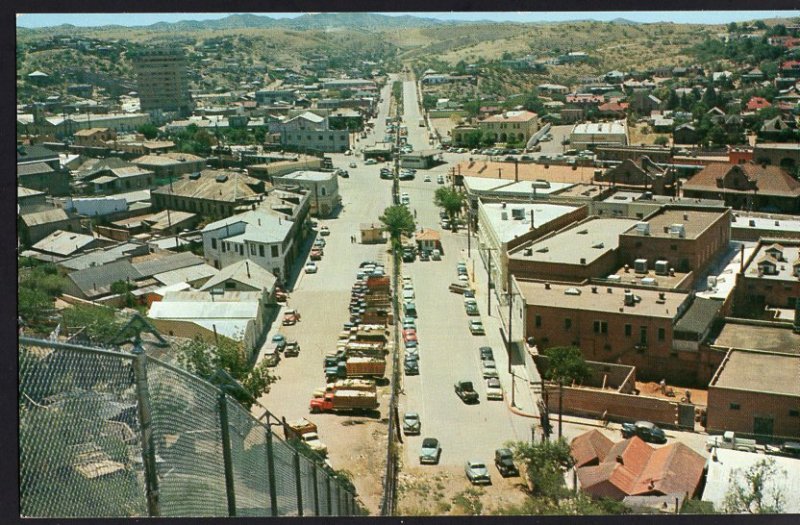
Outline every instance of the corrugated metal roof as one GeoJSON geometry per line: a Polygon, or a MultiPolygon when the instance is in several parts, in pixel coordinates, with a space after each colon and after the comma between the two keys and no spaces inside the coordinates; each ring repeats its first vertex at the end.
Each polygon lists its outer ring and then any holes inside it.
{"type": "MultiPolygon", "coordinates": [[[[188,320],[192,321],[217,319],[222,320],[245,320],[257,318],[259,305],[258,301],[240,302],[185,301],[170,301],[166,300],[153,303],[147,316],[158,319],[188,320]]],[[[177,292],[168,292],[165,298],[172,294],[177,292]]]]}
{"type": "Polygon", "coordinates": [[[61,230],[57,230],[38,242],[31,247],[35,250],[60,255],[69,255],[84,248],[88,245],[95,241],[94,236],[61,230]]]}
{"type": "Polygon", "coordinates": [[[121,260],[72,272],[67,277],[72,280],[79,289],[86,295],[90,297],[107,293],[111,284],[118,281],[135,280],[143,278],[142,274],[136,270],[128,260],[121,260]]]}
{"type": "Polygon", "coordinates": [[[273,274],[252,261],[248,259],[237,262],[224,268],[203,285],[200,289],[205,290],[212,289],[221,285],[225,282],[231,280],[253,287],[257,289],[267,290],[271,293],[275,286],[277,279],[273,274]]]}
{"type": "Polygon", "coordinates": [[[36,162],[28,164],[22,164],[17,166],[17,176],[24,176],[47,173],[53,173],[54,171],[50,166],[43,162],[36,162]]]}
{"type": "Polygon", "coordinates": [[[156,274],[153,277],[160,282],[166,285],[187,282],[193,282],[204,278],[213,277],[217,275],[219,271],[213,267],[207,264],[196,265],[156,274]]]}
{"type": "Polygon", "coordinates": [[[152,276],[175,270],[192,266],[204,264],[204,260],[200,257],[190,252],[180,252],[182,253],[169,254],[157,259],[134,263],[133,266],[142,276],[152,276]]]}
{"type": "Polygon", "coordinates": [[[53,208],[47,210],[21,215],[22,222],[29,227],[45,224],[47,224],[69,220],[68,214],[61,208],[53,208]]]}

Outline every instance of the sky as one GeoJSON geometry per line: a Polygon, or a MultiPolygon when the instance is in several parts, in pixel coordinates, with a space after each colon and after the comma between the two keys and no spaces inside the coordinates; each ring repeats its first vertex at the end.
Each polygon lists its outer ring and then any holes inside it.
{"type": "MultiPolygon", "coordinates": [[[[580,19],[590,19],[605,21],[622,18],[638,22],[661,22],[718,24],[768,18],[800,16],[800,11],[666,11],[590,12],[438,12],[382,13],[388,15],[410,15],[447,20],[469,21],[474,20],[508,21],[519,22],[566,21],[580,19]]],[[[153,24],[159,22],[175,22],[183,20],[207,20],[224,18],[232,13],[182,13],[74,14],[61,13],[57,14],[29,14],[17,13],[16,27],[36,28],[69,24],[86,27],[108,25],[140,26],[153,24]]],[[[255,13],[275,18],[292,18],[298,16],[302,13],[255,13]]]]}

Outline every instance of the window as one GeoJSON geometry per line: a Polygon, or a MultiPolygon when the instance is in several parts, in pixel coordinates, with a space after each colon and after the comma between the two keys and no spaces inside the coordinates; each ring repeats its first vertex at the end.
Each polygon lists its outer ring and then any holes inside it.
{"type": "Polygon", "coordinates": [[[217,239],[213,238],[211,240],[211,245],[212,249],[217,249],[217,239]]]}
{"type": "Polygon", "coordinates": [[[225,282],[225,288],[228,289],[235,289],[236,287],[236,283],[232,281],[229,281],[225,282]]]}
{"type": "Polygon", "coordinates": [[[224,254],[227,250],[228,246],[227,247],[227,242],[222,242],[224,243],[221,243],[222,251],[224,254]]]}
{"type": "Polygon", "coordinates": [[[271,256],[274,257],[279,257],[279,248],[277,245],[273,245],[272,247],[271,245],[271,256]]]}
{"type": "Polygon", "coordinates": [[[326,189],[327,188],[323,187],[321,189],[321,194],[322,196],[326,196],[326,189]]]}
{"type": "Polygon", "coordinates": [[[252,244],[248,247],[250,247],[250,255],[255,255],[256,253],[256,249],[255,245],[252,244]]]}
{"type": "Polygon", "coordinates": [[[597,334],[607,334],[608,332],[608,326],[606,321],[601,321],[597,320],[595,321],[594,322],[594,333],[597,334]]]}
{"type": "Polygon", "coordinates": [[[625,327],[625,335],[626,337],[630,337],[632,334],[632,325],[630,324],[626,324],[625,327]]]}
{"type": "Polygon", "coordinates": [[[789,416],[792,417],[800,417],[800,410],[790,409],[789,412],[789,416]]]}
{"type": "Polygon", "coordinates": [[[265,249],[263,245],[259,245],[259,256],[261,257],[265,257],[265,249]]]}
{"type": "Polygon", "coordinates": [[[729,409],[732,410],[740,410],[740,408],[741,408],[739,403],[730,403],[729,405],[729,409]]]}
{"type": "Polygon", "coordinates": [[[536,328],[540,328],[542,324],[542,320],[540,315],[536,315],[535,318],[535,326],[536,328]]]}
{"type": "Polygon", "coordinates": [[[570,330],[572,325],[572,320],[569,318],[565,318],[564,321],[564,329],[566,330],[570,330]]]}
{"type": "Polygon", "coordinates": [[[658,328],[658,333],[657,338],[658,336],[658,341],[664,341],[665,339],[665,329],[663,328],[658,328]]]}
{"type": "Polygon", "coordinates": [[[647,344],[647,327],[645,326],[641,326],[640,329],[640,344],[645,345],[647,344]]]}

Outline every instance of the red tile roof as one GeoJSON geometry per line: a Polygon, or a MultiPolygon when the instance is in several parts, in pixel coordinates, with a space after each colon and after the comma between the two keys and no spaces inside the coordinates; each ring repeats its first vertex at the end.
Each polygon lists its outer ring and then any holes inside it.
{"type": "Polygon", "coordinates": [[[576,467],[581,467],[593,462],[597,463],[603,460],[612,446],[613,441],[597,430],[595,429],[574,438],[571,443],[571,454],[576,462],[576,467]]]}
{"type": "Polygon", "coordinates": [[[599,465],[577,468],[577,474],[582,490],[597,498],[601,496],[621,499],[627,495],[662,495],[672,493],[688,493],[691,497],[696,491],[702,476],[705,460],[702,456],[681,443],[676,443],[656,449],[648,445],[637,436],[613,445],[599,465]]]}
{"type": "Polygon", "coordinates": [[[800,197],[800,183],[780,167],[769,165],[765,167],[752,163],[736,165],[728,163],[712,163],[694,176],[683,186],[684,191],[704,191],[718,193],[724,192],[729,193],[753,193],[753,188],[748,186],[742,189],[736,189],[733,184],[725,184],[724,188],[716,183],[718,179],[729,178],[733,175],[732,170],[739,167],[743,171],[750,183],[755,183],[759,195],[771,195],[785,197],[800,197]]]}
{"type": "Polygon", "coordinates": [[[418,241],[439,241],[441,237],[439,233],[432,229],[423,229],[422,231],[415,234],[415,239],[418,241]]]}
{"type": "Polygon", "coordinates": [[[746,106],[747,110],[754,111],[756,110],[770,107],[771,105],[767,100],[762,97],[757,97],[753,96],[747,103],[746,106]]]}

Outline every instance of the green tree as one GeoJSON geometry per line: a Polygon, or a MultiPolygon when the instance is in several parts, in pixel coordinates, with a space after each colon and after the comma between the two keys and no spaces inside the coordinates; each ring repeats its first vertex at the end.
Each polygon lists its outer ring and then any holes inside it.
{"type": "Polygon", "coordinates": [[[528,482],[531,488],[531,495],[535,497],[541,497],[554,502],[570,497],[571,492],[564,482],[564,474],[576,463],[571,454],[569,445],[564,438],[558,440],[535,443],[523,442],[516,442],[511,444],[515,457],[525,465],[525,470],[528,482]]]}
{"type": "Polygon", "coordinates": [[[731,475],[731,484],[724,501],[724,513],[777,514],[784,512],[786,497],[781,488],[787,476],[785,470],[778,468],[773,458],[766,458],[759,461],[743,472],[739,469],[734,469],[731,475]],[[780,475],[784,481],[777,480],[780,475]]]}
{"type": "Polygon", "coordinates": [[[709,83],[704,94],[703,95],[702,100],[703,104],[710,109],[714,107],[718,104],[718,100],[716,91],[711,83],[709,83]]]}
{"type": "Polygon", "coordinates": [[[147,123],[142,125],[137,128],[137,132],[138,132],[145,136],[146,139],[153,139],[157,137],[159,129],[152,123],[147,123]]]}
{"type": "Polygon", "coordinates": [[[124,324],[122,320],[117,319],[115,310],[104,306],[78,305],[62,310],[62,319],[66,328],[74,328],[85,327],[85,333],[90,340],[99,343],[107,343],[111,338],[117,334],[124,324]]]}
{"type": "Polygon", "coordinates": [[[464,194],[454,189],[443,186],[435,190],[434,199],[435,205],[443,209],[447,214],[453,229],[455,230],[456,226],[453,219],[459,214],[465,202],[465,198],[464,194]]]}
{"type": "Polygon", "coordinates": [[[669,140],[667,136],[663,135],[659,135],[654,139],[654,143],[655,145],[666,146],[669,142],[669,140]]]}
{"type": "Polygon", "coordinates": [[[46,330],[46,316],[54,310],[52,298],[39,289],[20,286],[18,294],[18,314],[26,324],[28,329],[36,333],[46,330]]]}
{"type": "Polygon", "coordinates": [[[677,95],[676,91],[671,89],[669,92],[667,99],[667,108],[670,110],[674,110],[678,109],[680,105],[680,101],[677,95]]]}
{"type": "Polygon", "coordinates": [[[587,379],[591,376],[591,370],[585,360],[579,348],[572,346],[567,347],[553,347],[545,350],[544,355],[548,357],[548,366],[545,375],[546,379],[562,384],[567,384],[573,382],[580,383],[587,379]]]}
{"type": "Polygon", "coordinates": [[[384,231],[389,232],[393,249],[398,249],[401,244],[401,235],[411,236],[415,230],[416,226],[413,216],[406,206],[398,205],[387,207],[379,218],[384,225],[384,231]]]}

